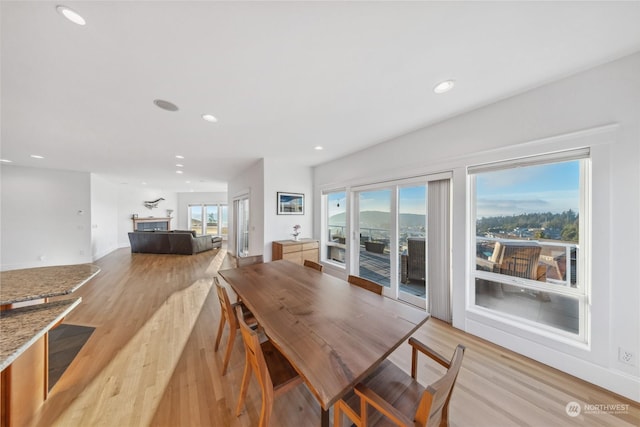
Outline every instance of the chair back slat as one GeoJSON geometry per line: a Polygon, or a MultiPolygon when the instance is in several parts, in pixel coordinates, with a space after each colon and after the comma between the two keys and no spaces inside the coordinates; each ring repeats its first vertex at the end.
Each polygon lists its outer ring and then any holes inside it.
{"type": "Polygon", "coordinates": [[[220,283],[218,278],[214,276],[214,282],[216,286],[217,297],[218,297],[220,304],[222,315],[230,325],[230,328],[237,329],[236,317],[233,311],[232,306],[226,288],[220,283]]]}
{"type": "Polygon", "coordinates": [[[239,325],[245,347],[247,359],[251,367],[257,378],[263,394],[263,402],[265,398],[272,400],[274,387],[272,382],[262,350],[257,332],[250,328],[246,323],[242,317],[242,309],[237,306],[236,311],[239,325]]]}
{"type": "Polygon", "coordinates": [[[383,286],[379,284],[364,278],[358,276],[350,275],[348,277],[348,282],[351,284],[362,288],[382,296],[383,286]]]}
{"type": "Polygon", "coordinates": [[[263,263],[263,255],[253,255],[255,256],[240,257],[236,257],[237,267],[243,267],[249,265],[258,264],[263,263]]]}
{"type": "Polygon", "coordinates": [[[304,265],[305,267],[309,267],[315,269],[319,271],[322,271],[323,269],[323,265],[311,260],[305,259],[304,261],[304,265]]]}

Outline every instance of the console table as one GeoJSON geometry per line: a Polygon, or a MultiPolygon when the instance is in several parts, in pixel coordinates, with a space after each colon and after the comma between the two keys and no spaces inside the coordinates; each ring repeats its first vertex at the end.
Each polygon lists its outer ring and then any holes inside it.
{"type": "Polygon", "coordinates": [[[305,259],[308,259],[318,263],[319,257],[319,244],[318,240],[308,239],[301,239],[296,241],[290,240],[274,241],[272,244],[272,257],[273,261],[283,259],[299,264],[303,264],[305,259]]]}

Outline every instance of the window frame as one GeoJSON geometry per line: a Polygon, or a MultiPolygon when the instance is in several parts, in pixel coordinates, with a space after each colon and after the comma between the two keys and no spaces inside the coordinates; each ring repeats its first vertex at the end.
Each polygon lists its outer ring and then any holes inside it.
{"type": "Polygon", "coordinates": [[[222,226],[221,228],[223,206],[227,208],[227,231],[229,226],[228,221],[228,213],[229,211],[227,203],[192,203],[187,205],[187,229],[192,230],[192,225],[191,208],[196,207],[200,207],[202,218],[202,222],[199,235],[206,235],[206,220],[209,207],[215,207],[217,211],[217,221],[218,223],[216,236],[222,237],[224,239],[228,238],[228,231],[227,234],[222,233],[222,226]]]}
{"type": "Polygon", "coordinates": [[[347,271],[347,266],[350,261],[350,237],[351,233],[350,206],[350,193],[349,189],[342,187],[323,190],[321,194],[321,207],[322,211],[321,220],[321,237],[320,241],[321,253],[320,261],[340,270],[347,271]],[[329,245],[329,241],[327,231],[329,227],[328,196],[333,193],[344,193],[345,201],[345,225],[344,232],[345,236],[344,259],[343,263],[330,259],[327,255],[329,248],[334,245],[329,245]]]}
{"type": "Polygon", "coordinates": [[[541,333],[554,339],[588,345],[590,340],[591,290],[591,217],[592,213],[591,202],[592,175],[591,170],[591,153],[589,148],[579,148],[486,163],[467,167],[468,189],[468,225],[469,229],[468,242],[468,291],[467,310],[498,321],[534,332],[541,333]],[[476,202],[476,176],[480,173],[570,161],[580,161],[579,189],[580,195],[578,216],[579,220],[579,239],[577,245],[577,276],[575,288],[524,278],[486,271],[478,270],[475,263],[477,239],[476,223],[477,219],[476,202]],[[476,304],[476,279],[517,286],[524,289],[555,294],[578,300],[578,334],[556,327],[485,307],[476,304]]]}

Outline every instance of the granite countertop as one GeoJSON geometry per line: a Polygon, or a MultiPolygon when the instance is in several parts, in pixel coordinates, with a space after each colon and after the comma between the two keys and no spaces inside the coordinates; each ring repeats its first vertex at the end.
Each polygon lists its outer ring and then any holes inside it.
{"type": "Polygon", "coordinates": [[[0,306],[21,302],[69,294],[76,290],[96,275],[101,270],[98,266],[90,264],[79,264],[74,265],[43,267],[0,272],[0,306]]]}
{"type": "Polygon", "coordinates": [[[81,298],[76,298],[28,306],[0,312],[0,372],[15,361],[17,357],[21,354],[59,322],[73,309],[81,302],[81,298]]]}

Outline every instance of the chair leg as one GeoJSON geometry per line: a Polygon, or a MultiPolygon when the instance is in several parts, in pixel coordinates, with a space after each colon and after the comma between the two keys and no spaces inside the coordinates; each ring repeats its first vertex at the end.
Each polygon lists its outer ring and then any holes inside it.
{"type": "Polygon", "coordinates": [[[368,424],[368,419],[367,406],[368,406],[366,401],[361,395],[360,400],[361,404],[360,415],[360,421],[362,426],[367,426],[368,424]]]}
{"type": "Polygon", "coordinates": [[[236,411],[236,416],[240,416],[241,412],[247,392],[252,369],[250,363],[248,354],[245,358],[245,368],[242,380],[239,398],[236,411]]]}
{"type": "Polygon", "coordinates": [[[270,418],[272,411],[273,404],[273,400],[269,401],[265,396],[264,390],[263,395],[261,413],[259,427],[269,427],[270,418]]]}
{"type": "Polygon", "coordinates": [[[227,347],[224,358],[223,365],[222,375],[224,376],[226,373],[227,368],[230,360],[231,354],[235,341],[236,332],[237,330],[233,328],[230,328],[230,331],[228,339],[227,347]]]}
{"type": "Polygon", "coordinates": [[[215,344],[214,351],[218,351],[219,345],[223,331],[224,326],[226,322],[226,320],[223,314],[221,312],[221,316],[220,320],[216,339],[215,344]]]}

